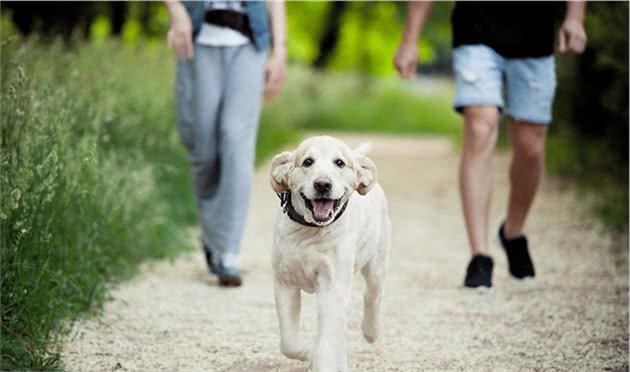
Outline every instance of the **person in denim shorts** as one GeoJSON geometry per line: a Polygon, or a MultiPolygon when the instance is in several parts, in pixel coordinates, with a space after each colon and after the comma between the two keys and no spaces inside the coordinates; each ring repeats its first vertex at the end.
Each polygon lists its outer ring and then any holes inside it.
{"type": "MultiPolygon", "coordinates": [[[[556,83],[555,66],[553,53],[556,15],[562,3],[548,2],[456,2],[452,15],[453,43],[453,59],[456,87],[454,108],[464,116],[464,140],[459,176],[463,209],[472,256],[468,266],[464,282],[465,287],[491,287],[493,260],[488,254],[489,237],[488,232],[492,173],[491,160],[497,139],[500,113],[504,113],[508,119],[508,130],[513,150],[510,172],[510,192],[506,219],[497,232],[507,256],[511,276],[518,278],[534,277],[535,273],[523,227],[534,198],[543,169],[544,145],[551,114],[556,83]]],[[[403,78],[411,78],[416,74],[418,59],[417,41],[419,34],[432,6],[432,2],[410,2],[402,41],[394,58],[394,65],[403,78]]],[[[586,45],[586,36],[583,25],[585,6],[584,1],[567,1],[565,17],[558,35],[558,49],[560,53],[582,53],[586,45]]]]}

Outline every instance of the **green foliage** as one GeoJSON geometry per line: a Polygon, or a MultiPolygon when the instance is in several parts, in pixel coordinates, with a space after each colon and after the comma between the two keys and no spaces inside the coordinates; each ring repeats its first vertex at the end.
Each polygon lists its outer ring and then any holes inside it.
{"type": "Polygon", "coordinates": [[[143,34],[142,26],[141,26],[140,22],[135,19],[130,19],[126,21],[123,27],[121,38],[124,43],[131,46],[137,46],[143,34]]]}
{"type": "Polygon", "coordinates": [[[431,79],[406,83],[397,78],[367,78],[357,73],[318,73],[302,67],[294,66],[288,71],[289,78],[278,100],[269,106],[263,114],[263,122],[272,121],[278,126],[296,126],[300,129],[309,130],[339,130],[369,132],[429,133],[456,135],[460,130],[460,119],[451,107],[453,88],[452,82],[447,80],[431,79]]]}
{"type": "Polygon", "coordinates": [[[580,138],[574,134],[565,133],[561,135],[553,135],[548,139],[547,152],[547,163],[554,174],[560,177],[576,181],[579,186],[580,194],[587,196],[595,213],[612,233],[627,233],[628,223],[628,168],[616,164],[615,154],[610,151],[610,147],[606,141],[580,138]]]}
{"type": "MultiPolygon", "coordinates": [[[[382,1],[373,2],[351,2],[347,4],[342,18],[339,39],[328,69],[343,71],[358,71],[377,76],[395,75],[392,63],[392,59],[401,36],[406,5],[402,3],[382,1]]],[[[332,4],[328,2],[289,2],[287,6],[288,22],[288,51],[292,60],[309,64],[315,59],[319,51],[319,42],[324,31],[323,27],[327,10],[332,4]]],[[[451,36],[449,18],[453,4],[449,2],[435,3],[430,20],[427,24],[418,45],[422,64],[431,64],[448,55],[451,36]]]]}
{"type": "Polygon", "coordinates": [[[346,70],[360,70],[376,75],[383,75],[395,72],[391,60],[396,48],[396,41],[400,38],[401,25],[396,18],[396,4],[391,2],[380,3],[362,2],[352,2],[347,5],[348,9],[343,18],[340,39],[330,65],[331,69],[346,70]]]}
{"type": "Polygon", "coordinates": [[[289,55],[294,61],[306,64],[309,63],[316,58],[318,51],[318,41],[322,31],[322,26],[325,22],[326,11],[328,4],[325,2],[289,2],[286,4],[287,14],[287,30],[289,36],[287,42],[287,47],[289,55]]]}
{"type": "Polygon", "coordinates": [[[98,16],[90,26],[89,36],[92,41],[96,43],[103,43],[110,37],[111,33],[111,24],[108,18],[104,16],[98,16]]]}
{"type": "Polygon", "coordinates": [[[585,193],[595,193],[595,210],[608,226],[617,231],[627,231],[628,225],[628,33],[628,2],[589,3],[585,25],[590,45],[583,56],[558,58],[558,89],[554,113],[554,122],[548,148],[548,165],[553,172],[577,181],[585,193]]]}
{"type": "Polygon", "coordinates": [[[68,52],[59,42],[44,47],[33,40],[13,40],[4,46],[1,63],[2,83],[0,184],[2,189],[0,217],[1,237],[2,369],[54,369],[59,367],[58,355],[45,346],[65,330],[60,320],[88,310],[102,301],[107,282],[128,275],[141,259],[168,257],[188,247],[184,228],[194,221],[194,212],[188,179],[186,155],[173,131],[172,64],[160,62],[172,58],[164,52],[160,59],[132,52],[116,44],[82,45],[68,52]]]}

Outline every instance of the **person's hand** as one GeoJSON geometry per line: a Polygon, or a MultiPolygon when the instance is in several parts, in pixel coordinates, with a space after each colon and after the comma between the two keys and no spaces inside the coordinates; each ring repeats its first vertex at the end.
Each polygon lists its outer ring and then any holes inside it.
{"type": "Polygon", "coordinates": [[[279,92],[285,79],[286,71],[286,51],[277,49],[275,49],[268,59],[265,66],[265,86],[264,95],[267,100],[273,100],[279,92]]]}
{"type": "Polygon", "coordinates": [[[582,22],[576,19],[567,18],[564,21],[559,31],[558,46],[559,52],[563,54],[580,54],[585,50],[587,42],[587,37],[582,22]]]}
{"type": "Polygon", "coordinates": [[[402,41],[398,48],[393,60],[394,65],[397,70],[403,79],[410,79],[414,76],[417,69],[419,57],[418,56],[418,50],[417,43],[414,42],[402,41]]]}
{"type": "Polygon", "coordinates": [[[167,35],[167,46],[175,51],[176,57],[179,59],[188,59],[193,57],[194,53],[192,38],[192,23],[190,17],[182,4],[178,2],[168,2],[168,7],[170,18],[170,26],[167,35]]]}

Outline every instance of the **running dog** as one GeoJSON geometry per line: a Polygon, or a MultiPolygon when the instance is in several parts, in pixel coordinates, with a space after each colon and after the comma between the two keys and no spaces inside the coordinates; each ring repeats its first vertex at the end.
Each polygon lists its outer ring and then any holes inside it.
{"type": "Polygon", "coordinates": [[[351,286],[354,273],[360,270],[366,282],[362,326],[363,335],[368,342],[373,342],[378,338],[380,330],[380,317],[379,310],[382,297],[390,242],[391,226],[384,192],[376,180],[376,166],[367,156],[367,145],[352,150],[340,140],[327,136],[308,138],[294,151],[275,155],[271,165],[271,186],[281,199],[281,207],[278,211],[274,231],[272,262],[274,276],[275,298],[281,338],[280,349],[286,357],[310,362],[313,371],[348,371],[347,338],[347,320],[351,299],[351,286]],[[301,290],[318,295],[318,332],[316,344],[311,351],[299,340],[301,290]]]}

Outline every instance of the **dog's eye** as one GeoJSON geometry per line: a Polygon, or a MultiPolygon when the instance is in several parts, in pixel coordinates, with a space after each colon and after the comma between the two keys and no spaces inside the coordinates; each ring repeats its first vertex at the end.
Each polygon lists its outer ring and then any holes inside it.
{"type": "Polygon", "coordinates": [[[343,160],[339,159],[338,159],[334,161],[335,165],[339,167],[339,168],[343,168],[345,166],[345,162],[343,160]]]}
{"type": "Polygon", "coordinates": [[[314,162],[315,161],[311,158],[308,158],[304,160],[302,164],[303,167],[310,167],[314,162]]]}

